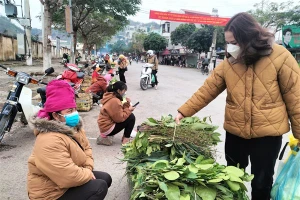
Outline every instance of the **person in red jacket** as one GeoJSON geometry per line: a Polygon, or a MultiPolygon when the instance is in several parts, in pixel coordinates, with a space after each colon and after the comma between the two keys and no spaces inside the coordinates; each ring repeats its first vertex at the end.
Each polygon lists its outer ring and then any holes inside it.
{"type": "Polygon", "coordinates": [[[98,80],[85,90],[86,93],[90,93],[90,92],[95,94],[100,95],[101,92],[102,94],[103,96],[103,94],[106,90],[107,86],[107,80],[102,76],[98,76],[97,79],[98,80]]]}

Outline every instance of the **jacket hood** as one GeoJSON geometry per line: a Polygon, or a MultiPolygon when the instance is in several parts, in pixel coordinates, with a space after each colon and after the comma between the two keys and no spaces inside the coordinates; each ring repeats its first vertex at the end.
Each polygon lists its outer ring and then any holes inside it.
{"type": "Polygon", "coordinates": [[[101,102],[103,105],[109,101],[110,100],[114,98],[115,98],[119,99],[112,93],[114,92],[106,92],[105,94],[104,92],[103,100],[102,98],[101,102]]]}
{"type": "Polygon", "coordinates": [[[51,132],[60,133],[70,136],[72,136],[77,132],[82,129],[83,125],[82,119],[80,118],[79,124],[75,127],[73,128],[66,125],[60,122],[53,120],[49,120],[45,118],[41,118],[35,117],[31,119],[29,123],[31,128],[33,128],[35,136],[36,136],[41,133],[47,133],[51,132]]]}

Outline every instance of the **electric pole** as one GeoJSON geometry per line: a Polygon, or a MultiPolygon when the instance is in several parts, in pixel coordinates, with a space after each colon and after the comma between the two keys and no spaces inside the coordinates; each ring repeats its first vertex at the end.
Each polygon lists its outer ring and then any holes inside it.
{"type": "Polygon", "coordinates": [[[25,27],[26,39],[27,51],[27,55],[26,64],[29,66],[33,65],[32,64],[32,49],[31,32],[31,22],[30,13],[29,0],[25,0],[24,2],[24,6],[25,20],[29,22],[27,26],[23,26],[25,27]]]}

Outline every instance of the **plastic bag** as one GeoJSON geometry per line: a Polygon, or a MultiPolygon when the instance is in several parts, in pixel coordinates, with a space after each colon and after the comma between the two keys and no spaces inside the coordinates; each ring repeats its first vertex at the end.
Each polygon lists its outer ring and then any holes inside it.
{"type": "Polygon", "coordinates": [[[290,139],[289,146],[290,144],[292,150],[291,151],[289,157],[288,155],[288,159],[284,165],[277,178],[274,184],[271,192],[271,196],[273,200],[300,200],[300,153],[298,153],[299,149],[297,146],[298,141],[294,137],[290,137],[290,139]]]}

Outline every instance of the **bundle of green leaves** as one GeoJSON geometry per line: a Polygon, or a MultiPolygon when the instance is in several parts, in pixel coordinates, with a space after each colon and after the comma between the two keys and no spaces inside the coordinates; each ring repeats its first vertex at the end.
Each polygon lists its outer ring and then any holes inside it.
{"type": "Polygon", "coordinates": [[[244,200],[248,199],[244,182],[253,180],[253,175],[250,176],[241,169],[231,166],[227,167],[216,163],[214,157],[213,146],[219,142],[219,133],[214,131],[219,127],[206,123],[207,118],[201,120],[197,117],[192,117],[183,119],[180,126],[176,126],[172,116],[166,116],[158,120],[150,118],[143,124],[135,139],[130,143],[122,147],[124,155],[123,161],[127,163],[127,167],[126,172],[132,185],[131,199],[157,199],[180,200],[215,200],[230,200],[235,199],[244,200]]]}

